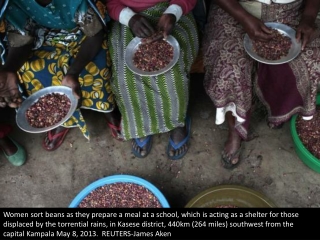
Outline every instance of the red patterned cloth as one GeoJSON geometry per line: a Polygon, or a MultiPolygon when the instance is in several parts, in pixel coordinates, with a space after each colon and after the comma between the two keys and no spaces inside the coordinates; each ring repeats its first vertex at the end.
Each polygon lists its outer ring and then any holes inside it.
{"type": "MultiPolygon", "coordinates": [[[[305,50],[296,58],[289,63],[278,65],[268,65],[256,62],[246,53],[243,45],[244,31],[241,25],[227,13],[216,5],[212,4],[209,13],[203,45],[204,53],[204,63],[205,71],[204,86],[207,93],[217,108],[225,108],[232,103],[235,105],[235,113],[245,121],[236,123],[236,129],[241,137],[246,140],[249,136],[248,135],[250,116],[253,107],[252,102],[258,96],[260,101],[264,104],[268,112],[268,121],[272,126],[277,126],[287,121],[295,114],[299,114],[305,117],[311,116],[315,113],[316,107],[316,100],[318,81],[320,74],[319,68],[320,64],[320,31],[318,30],[314,36],[314,40],[306,46],[305,50]]],[[[295,28],[297,27],[303,7],[303,1],[299,0],[288,4],[262,4],[261,20],[264,22],[280,22],[295,28]]],[[[319,30],[320,23],[319,18],[315,23],[319,30]]]]}

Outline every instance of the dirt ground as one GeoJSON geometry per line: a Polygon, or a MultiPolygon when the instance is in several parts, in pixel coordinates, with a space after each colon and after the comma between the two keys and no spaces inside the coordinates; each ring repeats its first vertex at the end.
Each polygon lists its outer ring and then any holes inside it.
{"type": "MultiPolygon", "coordinates": [[[[240,165],[235,170],[227,170],[222,167],[220,161],[220,154],[228,131],[225,125],[215,126],[215,108],[203,89],[203,74],[193,74],[191,85],[190,113],[192,120],[192,129],[189,152],[182,160],[174,161],[167,159],[165,152],[169,135],[168,133],[155,136],[152,150],[149,156],[143,159],[135,158],[130,151],[130,142],[118,142],[112,138],[102,113],[90,111],[83,111],[91,136],[90,143],[85,139],[80,131],[76,128],[69,132],[62,146],[54,152],[47,152],[41,146],[44,134],[32,134],[24,132],[15,126],[12,136],[19,142],[24,145],[28,152],[28,159],[25,165],[18,167],[12,166],[1,153],[0,158],[0,207],[67,207],[76,195],[85,187],[94,181],[106,176],[117,174],[127,174],[141,177],[149,181],[159,188],[166,197],[171,207],[176,208],[184,207],[195,195],[209,188],[223,184],[234,184],[247,187],[262,193],[270,199],[279,207],[320,207],[320,174],[315,172],[304,164],[298,157],[294,149],[294,144],[291,136],[289,123],[285,124],[283,128],[278,130],[271,130],[266,126],[265,116],[257,114],[252,123],[253,131],[258,137],[251,141],[245,143],[240,165]]],[[[0,111],[0,121],[10,122],[14,123],[15,113],[11,108],[0,111]]]]}

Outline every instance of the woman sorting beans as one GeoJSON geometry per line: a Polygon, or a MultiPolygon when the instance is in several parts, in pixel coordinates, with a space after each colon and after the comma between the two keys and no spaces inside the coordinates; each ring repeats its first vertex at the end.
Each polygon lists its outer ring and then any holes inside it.
{"type": "MultiPolygon", "coordinates": [[[[187,153],[191,122],[187,115],[189,96],[189,74],[191,66],[196,56],[199,48],[197,26],[191,11],[196,4],[196,0],[172,0],[164,1],[160,0],[146,1],[112,0],[107,0],[107,8],[111,18],[115,20],[111,27],[111,32],[109,36],[110,48],[114,71],[117,72],[112,82],[112,88],[122,116],[121,125],[122,133],[125,140],[131,140],[132,145],[131,150],[134,155],[139,158],[145,157],[151,152],[152,138],[155,134],[170,132],[166,150],[166,154],[169,159],[176,160],[180,159],[187,153]],[[177,64],[166,72],[156,76],[141,76],[132,72],[126,65],[122,57],[125,53],[130,42],[135,37],[143,38],[142,42],[149,50],[157,52],[153,47],[165,47],[166,42],[157,42],[157,39],[166,39],[171,34],[179,43],[181,53],[177,64]],[[147,44],[152,42],[156,44],[147,44]]],[[[150,63],[138,63],[137,67],[146,69],[146,73],[159,68],[163,68],[171,58],[170,47],[168,52],[160,51],[165,58],[164,62],[155,61],[150,67],[150,63]]],[[[145,57],[146,52],[140,53],[144,56],[138,55],[139,60],[145,57]]],[[[152,57],[152,53],[146,53],[152,57]]]]}
{"type": "MultiPolygon", "coordinates": [[[[226,119],[229,130],[227,139],[222,150],[221,158],[223,166],[227,168],[233,168],[239,163],[243,141],[252,140],[252,134],[249,133],[250,117],[254,107],[253,102],[258,99],[265,105],[268,112],[267,120],[270,128],[279,128],[295,114],[299,114],[306,119],[312,118],[316,109],[316,99],[318,80],[320,76],[319,66],[320,62],[320,39],[319,30],[320,22],[317,16],[320,5],[320,1],[306,0],[277,0],[277,4],[271,0],[255,1],[239,0],[214,0],[210,7],[204,42],[204,53],[205,77],[204,82],[205,90],[212,100],[216,109],[216,124],[222,124],[226,119]],[[267,46],[274,37],[274,31],[266,26],[265,22],[277,22],[287,25],[296,30],[296,40],[302,44],[302,50],[298,57],[288,63],[273,65],[255,62],[246,52],[243,45],[243,38],[246,33],[252,41],[256,41],[267,46]]],[[[264,57],[274,58],[268,51],[264,57]]],[[[285,43],[281,52],[286,49],[289,43],[285,43]]]]}
{"type": "MultiPolygon", "coordinates": [[[[118,140],[122,140],[119,126],[120,122],[120,114],[116,114],[114,98],[110,88],[111,64],[107,45],[106,24],[109,20],[105,6],[101,1],[87,0],[74,0],[70,1],[60,0],[35,0],[31,1],[17,0],[15,1],[4,1],[2,12],[4,12],[4,23],[6,27],[6,34],[8,41],[8,50],[5,56],[4,64],[0,72],[0,102],[2,106],[18,107],[21,103],[21,96],[17,86],[19,85],[29,95],[49,86],[56,86],[63,85],[71,88],[79,103],[79,107],[70,118],[63,125],[47,132],[42,144],[45,150],[51,151],[57,149],[62,143],[66,135],[71,127],[78,127],[86,138],[90,138],[86,123],[80,110],[82,108],[97,111],[104,113],[113,136],[118,140]]],[[[51,111],[57,111],[53,107],[51,111]]]]}

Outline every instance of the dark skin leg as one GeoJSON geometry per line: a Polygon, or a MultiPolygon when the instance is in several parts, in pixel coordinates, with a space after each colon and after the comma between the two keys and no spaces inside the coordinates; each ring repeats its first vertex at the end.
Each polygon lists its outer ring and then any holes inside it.
{"type": "Polygon", "coordinates": [[[114,111],[107,113],[105,113],[106,120],[112,124],[116,126],[119,126],[121,121],[121,115],[117,107],[115,110],[114,108],[114,111]]]}
{"type": "MultiPolygon", "coordinates": [[[[51,141],[49,140],[48,135],[47,133],[44,141],[48,149],[53,149],[60,140],[62,136],[56,138],[51,141]]],[[[52,131],[52,135],[58,134],[59,133],[66,129],[65,128],[60,126],[52,130],[50,131],[52,131]]]]}
{"type": "MultiPolygon", "coordinates": [[[[171,131],[171,132],[170,136],[172,140],[173,140],[175,144],[177,144],[182,141],[186,137],[188,133],[186,127],[186,126],[182,127],[178,127],[171,131]]],[[[189,145],[185,144],[180,147],[180,148],[176,150],[172,148],[169,150],[169,154],[171,157],[179,155],[184,152],[187,151],[189,145]]]]}
{"type": "Polygon", "coordinates": [[[7,156],[9,156],[13,155],[17,152],[18,148],[16,146],[11,140],[10,138],[6,137],[2,138],[0,138],[0,148],[4,151],[7,156]]]}
{"type": "MultiPolygon", "coordinates": [[[[120,127],[121,119],[121,114],[117,107],[111,112],[109,113],[105,113],[105,116],[108,123],[115,126],[120,127]]],[[[112,133],[112,136],[116,138],[117,140],[121,141],[123,140],[121,135],[121,131],[119,130],[111,129],[112,133]]]]}
{"type": "MultiPolygon", "coordinates": [[[[116,126],[119,126],[121,118],[120,112],[116,109],[115,110],[109,113],[106,113],[105,116],[108,122],[109,122],[116,126]]],[[[49,140],[48,135],[46,135],[45,140],[45,142],[49,149],[55,148],[53,147],[60,141],[61,137],[56,138],[51,141],[49,140]]],[[[60,126],[52,130],[52,135],[58,134],[59,133],[66,129],[65,128],[60,126]]]]}
{"type": "MultiPolygon", "coordinates": [[[[228,157],[232,157],[233,154],[240,148],[242,140],[238,133],[235,129],[235,118],[230,111],[226,113],[226,118],[229,130],[228,134],[228,138],[224,146],[224,154],[228,157]]],[[[239,156],[235,156],[231,161],[232,164],[236,164],[239,160],[239,156]]]]}
{"type": "MultiPolygon", "coordinates": [[[[143,147],[142,148],[136,144],[136,142],[133,138],[132,143],[132,150],[133,148],[136,152],[140,153],[140,154],[143,158],[147,153],[147,144],[143,147]]],[[[138,139],[142,142],[146,139],[144,138],[143,138],[138,139]]]]}
{"type": "MultiPolygon", "coordinates": [[[[183,140],[187,135],[187,131],[186,127],[179,127],[171,131],[171,135],[170,136],[173,141],[177,144],[183,140]]],[[[176,150],[172,148],[169,151],[170,156],[174,156],[179,155],[183,152],[187,151],[188,147],[187,144],[185,144],[176,150]]],[[[145,156],[146,152],[146,145],[142,148],[137,145],[134,139],[132,142],[132,148],[136,150],[138,152],[143,156],[145,156]]],[[[141,138],[140,140],[141,142],[146,138],[141,138]]]]}

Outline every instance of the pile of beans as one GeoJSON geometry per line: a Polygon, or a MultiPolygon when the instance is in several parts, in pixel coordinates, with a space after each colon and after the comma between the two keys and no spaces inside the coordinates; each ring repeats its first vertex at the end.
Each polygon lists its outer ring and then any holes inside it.
{"type": "Polygon", "coordinates": [[[296,122],[296,129],[299,137],[304,146],[308,149],[311,154],[317,158],[320,159],[320,107],[317,106],[317,110],[314,116],[311,120],[306,121],[300,116],[297,117],[296,122]]]}
{"type": "Polygon", "coordinates": [[[67,114],[71,106],[71,102],[69,98],[64,94],[55,93],[51,93],[43,96],[39,98],[37,102],[30,106],[26,111],[26,117],[28,122],[32,127],[39,128],[49,127],[61,121],[67,114]]]}
{"type": "Polygon", "coordinates": [[[109,184],[99,187],[94,190],[83,199],[80,203],[78,207],[81,208],[162,208],[161,204],[155,195],[144,186],[132,183],[112,183],[114,184],[109,184]]]}
{"type": "Polygon", "coordinates": [[[173,46],[172,46],[166,41],[162,39],[149,43],[150,42],[147,42],[139,45],[139,46],[136,52],[134,53],[133,60],[134,65],[139,69],[146,72],[152,72],[160,70],[164,68],[172,61],[174,52],[173,46]]]}
{"type": "Polygon", "coordinates": [[[282,58],[283,57],[287,56],[291,47],[292,43],[291,39],[287,36],[284,35],[277,30],[276,29],[272,29],[273,38],[269,41],[265,42],[259,41],[253,41],[253,50],[261,57],[268,60],[278,60],[282,58]]]}

